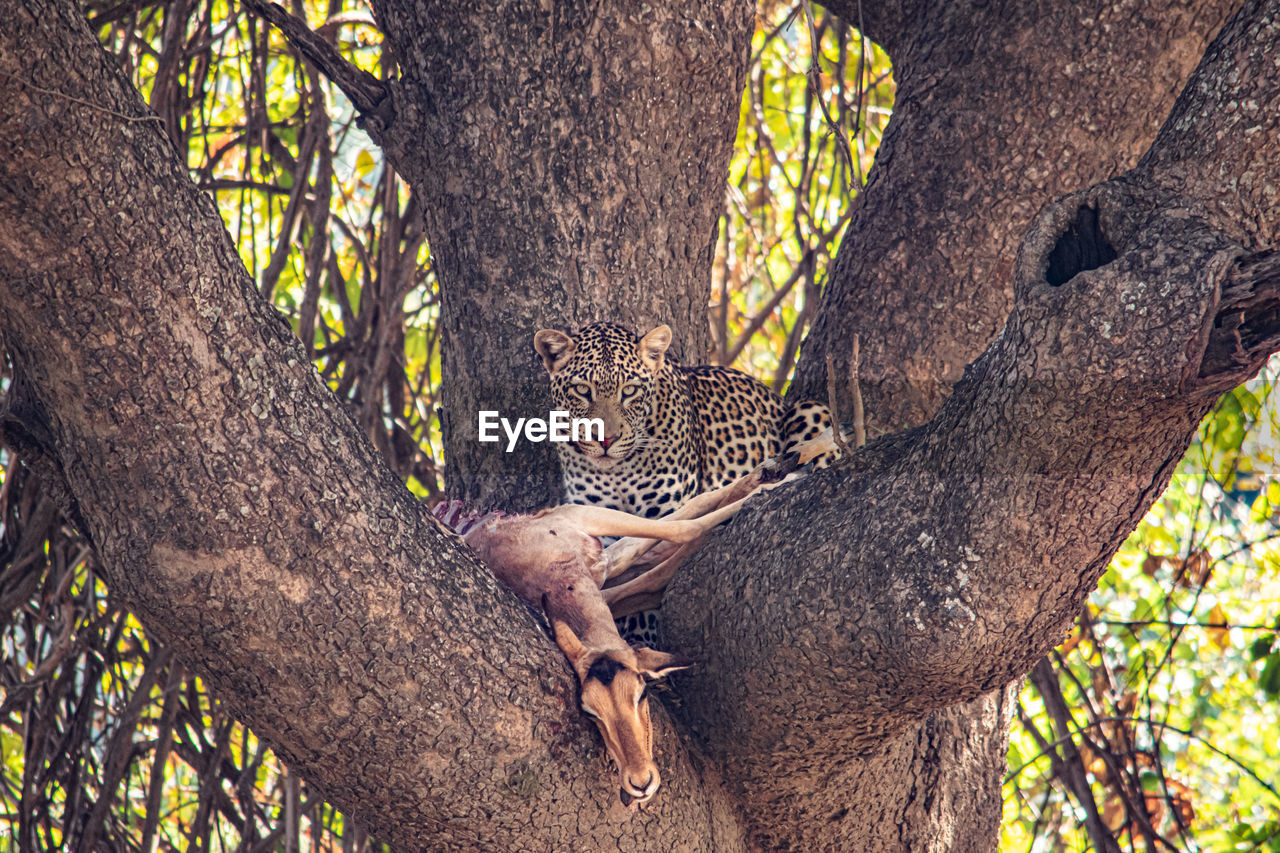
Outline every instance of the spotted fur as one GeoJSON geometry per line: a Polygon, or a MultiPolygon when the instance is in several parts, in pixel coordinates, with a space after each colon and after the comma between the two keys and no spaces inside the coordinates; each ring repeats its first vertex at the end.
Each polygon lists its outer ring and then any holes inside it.
{"type": "MultiPolygon", "coordinates": [[[[537,333],[534,344],[550,376],[554,408],[568,411],[572,417],[600,418],[605,424],[604,441],[586,440],[558,443],[566,503],[598,505],[652,518],[669,514],[697,493],[724,486],[754,469],[759,463],[819,434],[830,425],[827,407],[811,402],[788,404],[757,380],[734,369],[710,366],[683,368],[665,353],[672,339],[669,327],[660,325],[641,338],[620,325],[598,322],[571,335],[549,329],[537,333]]],[[[623,635],[650,634],[656,623],[651,612],[628,618],[623,635]]]]}

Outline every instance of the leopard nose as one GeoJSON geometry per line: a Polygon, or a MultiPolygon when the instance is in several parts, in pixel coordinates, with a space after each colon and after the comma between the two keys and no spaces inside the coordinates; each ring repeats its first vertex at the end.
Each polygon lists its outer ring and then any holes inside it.
{"type": "Polygon", "coordinates": [[[610,436],[605,436],[601,439],[600,443],[603,449],[607,450],[618,438],[619,436],[617,434],[610,436]]]}

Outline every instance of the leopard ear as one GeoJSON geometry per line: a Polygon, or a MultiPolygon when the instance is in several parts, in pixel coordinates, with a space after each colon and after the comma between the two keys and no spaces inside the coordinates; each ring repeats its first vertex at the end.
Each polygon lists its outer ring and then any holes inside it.
{"type": "Polygon", "coordinates": [[[637,348],[637,352],[644,363],[655,373],[661,371],[664,363],[664,355],[672,340],[672,332],[669,326],[664,324],[657,327],[646,334],[640,341],[637,348]]]}
{"type": "Polygon", "coordinates": [[[534,347],[542,359],[548,373],[553,374],[562,368],[576,349],[576,345],[571,337],[557,330],[545,329],[536,333],[534,337],[534,347]]]}

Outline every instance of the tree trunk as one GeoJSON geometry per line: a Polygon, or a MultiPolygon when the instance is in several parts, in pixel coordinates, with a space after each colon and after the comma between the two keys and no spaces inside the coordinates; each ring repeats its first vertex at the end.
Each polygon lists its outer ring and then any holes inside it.
{"type": "MultiPolygon", "coordinates": [[[[868,9],[838,0],[827,5],[885,46],[893,60],[897,94],[894,112],[827,283],[820,312],[804,347],[790,395],[826,399],[826,354],[830,351],[845,378],[854,333],[861,335],[861,387],[873,436],[920,425],[933,416],[966,366],[986,347],[1005,321],[1012,303],[1012,267],[1016,248],[1036,210],[1048,200],[1131,169],[1151,141],[1212,35],[1236,4],[1233,0],[1187,3],[1010,3],[880,4],[868,9]]],[[[1001,787],[1012,703],[999,692],[931,714],[858,770],[849,799],[874,799],[895,820],[874,822],[865,830],[882,833],[882,849],[986,849],[1001,812],[1001,787]],[[882,788],[885,776],[917,780],[918,791],[946,791],[946,795],[901,799],[898,786],[882,788]],[[946,746],[922,750],[941,734],[946,746]],[[916,758],[903,765],[900,752],[916,758]],[[946,737],[955,728],[966,736],[946,737]]]]}
{"type": "Polygon", "coordinates": [[[699,2],[639,7],[620,2],[553,4],[378,1],[374,8],[399,62],[396,138],[416,141],[402,146],[397,168],[426,199],[427,231],[442,295],[446,453],[450,494],[477,505],[530,510],[560,498],[559,464],[551,445],[522,442],[516,451],[477,442],[476,412],[485,409],[525,416],[550,411],[550,394],[531,344],[535,331],[611,320],[646,330],[665,322],[677,330],[672,355],[702,364],[710,346],[705,319],[717,218],[722,208],[754,18],[750,3],[699,2]]]}
{"type": "MultiPolygon", "coordinates": [[[[678,648],[710,660],[705,681],[687,706],[690,724],[721,758],[757,834],[788,825],[797,850],[842,837],[875,838],[883,849],[990,849],[980,824],[998,812],[1007,693],[948,708],[1026,672],[1034,656],[1053,645],[1123,539],[1162,490],[1199,420],[1223,389],[1249,376],[1280,337],[1275,307],[1242,309],[1250,298],[1275,299],[1280,269],[1275,253],[1246,254],[1275,245],[1277,221],[1274,203],[1280,82],[1264,56],[1277,37],[1274,13],[1250,2],[1210,52],[1138,170],[1047,206],[1023,241],[1010,283],[1016,300],[1007,324],[932,422],[869,447],[852,466],[804,482],[793,495],[769,497],[737,529],[686,569],[667,595],[667,614],[678,648]],[[848,811],[832,796],[827,821],[787,822],[800,803],[811,805],[814,773],[854,804],[848,811]],[[940,750],[911,754],[912,745],[968,721],[940,750]],[[749,657],[755,682],[727,677],[749,657]],[[911,706],[948,683],[965,689],[911,706]],[[977,812],[948,800],[958,792],[978,800],[977,812]],[[879,520],[877,530],[847,520],[864,512],[879,520]],[[810,746],[823,743],[831,760],[815,764],[810,746]],[[761,672],[757,664],[771,646],[777,662],[761,672]],[[908,792],[929,792],[923,810],[908,792]],[[1241,189],[1223,175],[1249,175],[1241,189]],[[867,756],[842,765],[836,757],[851,753],[867,756]],[[793,706],[798,694],[813,710],[793,706]]],[[[906,404],[884,397],[895,412],[913,412],[910,392],[906,404]]],[[[846,332],[855,331],[860,318],[844,317],[846,332]]],[[[896,332],[890,342],[915,340],[896,332]]]]}
{"type": "Polygon", "coordinates": [[[542,626],[394,477],[316,373],[289,327],[258,294],[208,197],[194,187],[161,127],[98,46],[73,5],[31,3],[0,17],[0,138],[14,141],[0,169],[0,316],[4,343],[18,376],[7,402],[4,437],[63,484],[118,596],[325,797],[399,849],[589,849],[668,850],[680,843],[704,851],[741,849],[740,829],[710,767],[697,767],[664,717],[655,714],[665,796],[637,820],[618,803],[614,775],[601,759],[594,730],[578,709],[575,678],[542,626]]]}
{"type": "MultiPolygon", "coordinates": [[[[400,849],[992,849],[1009,686],[1059,638],[1116,547],[1159,493],[1200,415],[1280,345],[1275,175],[1280,174],[1280,73],[1268,53],[1280,39],[1280,0],[1252,0],[1218,37],[1150,152],[1133,172],[1047,206],[1023,238],[1016,263],[989,267],[1013,300],[1006,328],[965,374],[931,422],[872,444],[840,466],[754,501],[677,578],[666,601],[672,638],[700,667],[675,683],[683,699],[679,721],[656,712],[658,757],[665,785],[638,813],[618,804],[595,734],[578,712],[573,677],[539,621],[433,522],[383,464],[307,363],[305,351],[254,290],[209,200],[192,186],[160,125],[97,47],[73,6],[34,2],[0,17],[0,328],[17,377],[6,404],[4,435],[54,478],[108,570],[111,589],[328,798],[400,849]]],[[[665,215],[649,189],[631,186],[658,133],[637,119],[590,118],[579,100],[592,91],[590,64],[556,63],[591,42],[587,12],[533,35],[515,19],[382,4],[402,73],[380,132],[425,207],[454,212],[427,223],[456,330],[485,329],[451,348],[523,334],[506,305],[534,305],[523,295],[545,250],[549,324],[590,320],[591,309],[638,322],[656,294],[694,294],[714,214],[665,215]],[[467,161],[502,147],[483,147],[504,102],[471,94],[487,87],[564,96],[575,157],[548,166],[554,155],[467,161]],[[549,48],[535,85],[495,55],[506,39],[549,48]],[[554,199],[538,208],[528,187],[502,188],[506,176],[555,182],[554,199]],[[537,233],[501,224],[501,198],[519,198],[537,233]],[[633,192],[645,198],[638,216],[617,223],[633,192]],[[646,272],[645,288],[596,284],[646,272]],[[557,75],[585,74],[585,88],[551,85],[557,75]],[[486,318],[463,318],[467,300],[494,313],[486,318]],[[444,39],[471,60],[414,39],[444,39]],[[495,289],[512,272],[511,303],[495,289]]],[[[672,48],[688,74],[716,76],[679,34],[741,62],[725,23],[654,15],[652,30],[604,9],[595,40],[632,34],[653,49],[599,55],[674,74],[662,51],[672,48]]],[[[457,435],[453,474],[495,489],[501,503],[534,503],[549,479],[536,456],[471,462],[457,435]]],[[[670,114],[706,133],[682,174],[657,168],[661,187],[722,164],[729,123],[708,129],[688,109],[670,114]]],[[[488,362],[518,405],[533,358],[488,362]]],[[[532,150],[557,138],[546,115],[512,120],[532,150]]],[[[942,15],[914,4],[890,48],[942,15]]],[[[453,400],[452,426],[482,398],[453,400]]],[[[469,376],[451,356],[449,383],[469,376]]]]}

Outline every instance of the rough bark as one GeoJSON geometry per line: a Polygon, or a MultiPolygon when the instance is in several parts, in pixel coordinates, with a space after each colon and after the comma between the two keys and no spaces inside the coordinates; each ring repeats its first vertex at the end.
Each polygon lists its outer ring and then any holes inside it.
{"type": "Polygon", "coordinates": [[[670,849],[677,840],[707,851],[740,847],[711,768],[696,769],[675,732],[658,713],[658,748],[665,781],[662,798],[638,817],[623,810],[589,723],[578,712],[575,679],[540,623],[424,511],[386,466],[320,380],[287,324],[258,296],[210,200],[194,187],[164,133],[68,4],[31,3],[0,16],[0,138],[9,141],[0,169],[0,329],[20,381],[5,415],[5,433],[58,472],[108,572],[111,590],[176,650],[249,725],[326,796],[399,849],[670,849]]]}
{"type": "MultiPolygon", "coordinates": [[[[0,137],[12,142],[0,165],[0,329],[19,375],[4,427],[58,473],[120,596],[324,794],[402,849],[991,849],[994,821],[988,809],[966,823],[937,820],[978,808],[960,774],[991,775],[990,739],[1003,717],[927,715],[1008,685],[1056,640],[1120,540],[1155,497],[1207,405],[1280,345],[1280,266],[1269,252],[1280,151],[1278,71],[1257,46],[1277,44],[1280,0],[1250,2],[1211,50],[1150,156],[1130,175],[1048,206],[1027,233],[1009,281],[1016,300],[1009,323],[930,423],[871,445],[850,463],[757,501],[690,564],[667,600],[674,637],[703,664],[680,683],[688,727],[658,726],[664,791],[639,815],[620,810],[594,734],[577,713],[572,676],[540,625],[419,509],[317,379],[287,328],[258,297],[208,200],[192,188],[161,129],[103,55],[74,11],[49,0],[0,17],[0,137]],[[1253,176],[1243,193],[1222,193],[1243,175],[1253,176]]],[[[465,266],[478,235],[437,246],[442,262],[465,266]]],[[[394,119],[418,128],[408,110],[430,89],[398,104],[394,119]]],[[[431,57],[401,53],[406,67],[431,57]]]]}
{"type": "Polygon", "coordinates": [[[466,474],[449,478],[451,494],[480,505],[525,509],[554,503],[560,494],[558,461],[550,445],[525,443],[510,455],[497,445],[477,443],[476,411],[484,409],[523,414],[549,411],[550,397],[531,347],[535,331],[610,320],[648,329],[665,322],[677,330],[673,354],[699,364],[710,346],[705,316],[716,222],[722,206],[753,22],[752,4],[703,1],[681,4],[453,2],[379,0],[374,9],[401,66],[396,92],[398,169],[427,198],[427,232],[441,289],[447,465],[466,474]]]}
{"type": "MultiPolygon", "coordinates": [[[[874,837],[890,847],[904,813],[904,783],[938,769],[924,760],[886,785],[886,769],[921,732],[913,721],[1016,679],[1055,641],[1124,538],[1166,484],[1199,419],[1224,389],[1247,378],[1280,343],[1280,319],[1274,303],[1280,262],[1274,252],[1276,172],[1280,164],[1280,83],[1265,53],[1276,44],[1275,8],[1250,2],[1215,42],[1149,154],[1130,174],[1046,206],[1024,238],[1013,273],[1014,309],[1001,335],[973,365],[932,422],[873,444],[849,466],[809,479],[790,494],[773,493],[690,566],[668,593],[666,610],[679,648],[709,661],[686,709],[747,808],[756,833],[782,832],[778,846],[816,847],[836,837],[874,837]],[[818,774],[830,792],[827,823],[789,821],[798,804],[813,808],[813,780],[818,774]],[[868,758],[841,764],[850,753],[868,758]]],[[[961,760],[984,754],[981,740],[949,742],[961,760]]],[[[935,812],[933,840],[965,816],[935,812]]],[[[959,849],[988,849],[990,841],[960,834],[959,849]]],[[[934,724],[973,716],[970,710],[931,718],[934,724]]]]}
{"type": "MultiPolygon", "coordinates": [[[[1194,3],[996,3],[850,2],[835,0],[827,5],[890,51],[898,90],[895,111],[825,289],[824,301],[803,352],[791,395],[824,396],[826,352],[844,364],[854,332],[862,339],[862,385],[870,427],[877,435],[919,425],[932,416],[968,364],[1001,328],[1012,304],[1012,265],[1016,247],[1037,208],[1050,198],[1101,181],[1133,166],[1151,141],[1209,38],[1235,5],[1235,0],[1194,3]]],[[[934,777],[965,777],[962,801],[933,797],[924,820],[888,822],[904,849],[925,849],[941,838],[981,839],[1000,816],[1009,704],[998,693],[935,713],[899,736],[910,745],[953,726],[987,726],[983,736],[969,736],[935,752],[912,750],[922,763],[900,772],[920,778],[923,791],[934,777]],[[987,768],[983,779],[967,771],[974,766],[987,768]]],[[[874,792],[886,773],[873,767],[857,790],[874,792]]],[[[887,811],[906,811],[893,788],[882,786],[887,811]]]]}
{"type": "Polygon", "coordinates": [[[898,85],[894,111],[825,289],[822,305],[804,347],[790,394],[825,399],[825,354],[831,351],[841,369],[848,364],[851,334],[862,334],[861,373],[869,428],[874,436],[914,426],[930,418],[969,363],[984,350],[1004,323],[1012,304],[1011,269],[1017,246],[1037,210],[1048,200],[1117,175],[1132,167],[1149,145],[1213,33],[1237,5],[1236,0],[1039,2],[886,3],[890,10],[846,0],[828,6],[851,22],[871,17],[870,36],[884,35],[898,85]]]}

